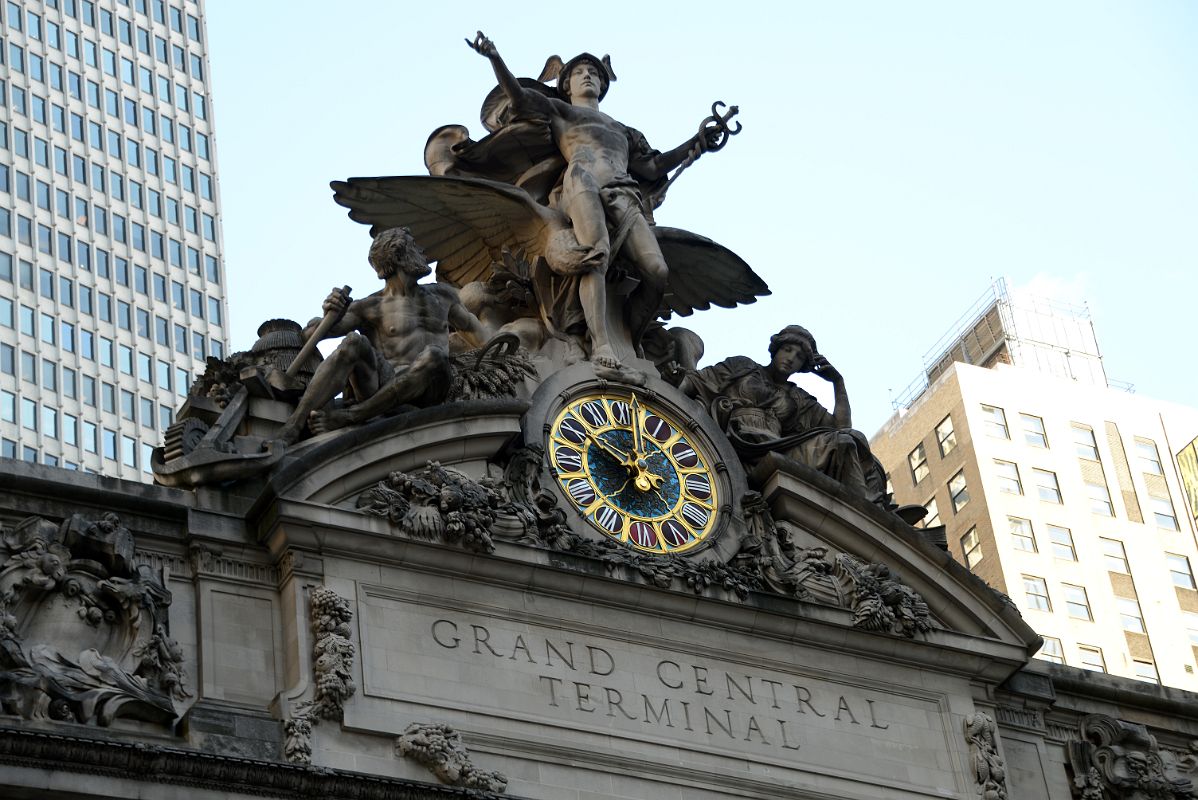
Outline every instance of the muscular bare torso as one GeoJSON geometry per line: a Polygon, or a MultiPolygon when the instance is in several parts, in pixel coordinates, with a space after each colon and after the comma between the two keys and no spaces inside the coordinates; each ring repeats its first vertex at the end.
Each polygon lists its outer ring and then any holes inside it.
{"type": "Polygon", "coordinates": [[[374,347],[394,366],[399,367],[411,364],[426,348],[433,347],[448,351],[449,317],[452,302],[443,290],[435,285],[417,285],[410,294],[376,294],[355,302],[353,311],[366,325],[364,331],[374,347]]]}
{"type": "Polygon", "coordinates": [[[601,188],[627,176],[629,168],[629,147],[626,127],[601,111],[554,101],[553,106],[555,113],[551,117],[551,127],[555,142],[569,166],[584,167],[601,188]]]}

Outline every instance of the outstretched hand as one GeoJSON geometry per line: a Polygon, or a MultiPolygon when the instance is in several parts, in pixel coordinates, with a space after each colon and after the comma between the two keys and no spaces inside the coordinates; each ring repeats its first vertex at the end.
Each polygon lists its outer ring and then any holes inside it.
{"type": "Polygon", "coordinates": [[[482,31],[477,31],[474,39],[465,39],[466,43],[474,50],[478,53],[488,58],[493,58],[499,55],[493,42],[484,35],[482,31]]]}

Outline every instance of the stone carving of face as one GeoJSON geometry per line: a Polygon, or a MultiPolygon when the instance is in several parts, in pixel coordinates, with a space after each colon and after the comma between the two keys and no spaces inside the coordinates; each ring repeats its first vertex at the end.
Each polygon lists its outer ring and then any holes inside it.
{"type": "Polygon", "coordinates": [[[809,341],[804,338],[799,338],[793,341],[789,341],[780,346],[775,353],[772,360],[772,365],[776,371],[789,375],[808,370],[814,356],[814,352],[809,341]]]}
{"type": "Polygon", "coordinates": [[[598,98],[602,90],[602,78],[599,67],[589,61],[584,60],[580,62],[571,70],[567,84],[570,98],[589,97],[598,98]]]}
{"type": "Polygon", "coordinates": [[[407,232],[401,229],[392,229],[380,233],[370,249],[369,261],[379,278],[385,280],[399,271],[418,278],[428,275],[430,271],[422,250],[407,232]]]}

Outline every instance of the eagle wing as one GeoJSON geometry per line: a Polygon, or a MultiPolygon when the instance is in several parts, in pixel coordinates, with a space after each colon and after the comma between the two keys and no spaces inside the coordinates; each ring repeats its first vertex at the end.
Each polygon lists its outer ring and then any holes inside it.
{"type": "Polygon", "coordinates": [[[442,177],[409,176],[405,177],[353,178],[331,182],[335,201],[349,210],[350,219],[371,226],[371,234],[392,227],[407,227],[430,259],[436,261],[438,278],[459,287],[488,276],[493,262],[502,261],[503,250],[542,255],[551,230],[564,224],[557,212],[538,205],[525,191],[509,185],[481,179],[442,177]]]}
{"type": "Polygon", "coordinates": [[[727,248],[707,238],[680,229],[658,226],[653,229],[668,267],[668,284],[659,315],[664,318],[673,313],[686,317],[697,310],[705,310],[714,305],[726,308],[755,302],[756,298],[770,294],[767,284],[757,275],[745,261],[727,248]]]}

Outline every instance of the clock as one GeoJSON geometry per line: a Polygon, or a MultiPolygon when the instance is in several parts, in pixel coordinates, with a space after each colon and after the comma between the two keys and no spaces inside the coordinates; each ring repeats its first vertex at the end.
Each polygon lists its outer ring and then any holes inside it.
{"type": "Polygon", "coordinates": [[[681,553],[703,545],[716,528],[719,488],[713,472],[710,450],[667,411],[631,392],[597,391],[578,396],[561,409],[549,428],[547,449],[553,473],[565,496],[590,525],[604,534],[639,551],[654,553],[681,553]]]}

